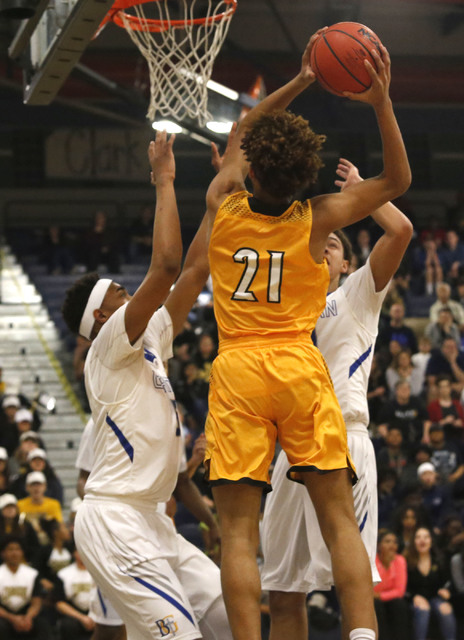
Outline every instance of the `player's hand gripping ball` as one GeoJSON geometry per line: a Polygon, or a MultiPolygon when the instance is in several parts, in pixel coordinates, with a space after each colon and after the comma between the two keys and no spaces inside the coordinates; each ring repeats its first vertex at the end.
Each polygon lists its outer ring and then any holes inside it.
{"type": "Polygon", "coordinates": [[[351,22],[341,22],[331,26],[316,41],[312,49],[310,63],[318,81],[324,89],[334,94],[342,96],[344,91],[359,93],[366,91],[371,86],[371,79],[364,64],[366,58],[376,70],[376,64],[371,52],[374,47],[381,57],[381,42],[377,35],[369,28],[359,23],[351,22]]]}

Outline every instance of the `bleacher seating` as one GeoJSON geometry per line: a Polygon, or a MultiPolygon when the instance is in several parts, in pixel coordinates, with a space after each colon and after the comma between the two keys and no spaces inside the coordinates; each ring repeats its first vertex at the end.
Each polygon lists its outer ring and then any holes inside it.
{"type": "Polygon", "coordinates": [[[77,411],[73,385],[63,371],[70,368],[71,356],[52,318],[38,293],[9,250],[3,248],[3,267],[1,277],[0,332],[0,356],[3,366],[3,379],[7,384],[20,385],[21,392],[31,400],[39,390],[44,391],[56,398],[56,408],[53,414],[43,413],[40,434],[45,444],[50,462],[62,481],[64,489],[64,510],[66,514],[71,501],[76,495],[77,472],[74,465],[85,417],[82,412],[77,411]]]}

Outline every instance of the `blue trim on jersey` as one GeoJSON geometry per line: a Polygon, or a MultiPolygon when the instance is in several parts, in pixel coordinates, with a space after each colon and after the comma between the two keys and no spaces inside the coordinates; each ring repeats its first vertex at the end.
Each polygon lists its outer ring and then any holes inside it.
{"type": "Polygon", "coordinates": [[[372,345],[370,345],[368,349],[350,366],[349,371],[349,379],[356,371],[368,357],[370,354],[372,349],[372,345]]]}
{"type": "Polygon", "coordinates": [[[362,521],[359,527],[360,532],[362,532],[365,526],[367,520],[368,512],[367,510],[362,521]]]}
{"type": "Polygon", "coordinates": [[[146,348],[144,348],[144,358],[151,362],[153,362],[157,359],[155,355],[150,351],[146,348]]]}
{"type": "Polygon", "coordinates": [[[181,603],[177,602],[174,598],[151,584],[142,579],[135,576],[130,576],[137,582],[149,589],[169,602],[174,606],[195,626],[195,622],[189,612],[183,607],[181,603]]]}
{"type": "Polygon", "coordinates": [[[126,438],[122,432],[109,416],[108,414],[106,417],[106,421],[116,435],[122,446],[130,458],[131,462],[133,462],[134,454],[134,450],[132,446],[126,438]]]}
{"type": "Polygon", "coordinates": [[[97,586],[97,592],[99,600],[103,613],[104,617],[108,616],[107,615],[107,608],[104,601],[103,597],[99,588],[97,586]]]}

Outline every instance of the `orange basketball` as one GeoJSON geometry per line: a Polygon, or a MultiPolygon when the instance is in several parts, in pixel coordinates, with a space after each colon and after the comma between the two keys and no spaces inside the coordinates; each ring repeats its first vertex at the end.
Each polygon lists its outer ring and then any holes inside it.
{"type": "Polygon", "coordinates": [[[381,56],[380,39],[372,30],[361,24],[353,22],[340,22],[329,27],[327,31],[317,39],[311,53],[311,66],[316,75],[318,81],[324,89],[337,95],[342,95],[343,91],[359,93],[368,89],[371,84],[371,79],[364,65],[366,58],[376,69],[376,63],[370,52],[375,47],[381,56]]]}

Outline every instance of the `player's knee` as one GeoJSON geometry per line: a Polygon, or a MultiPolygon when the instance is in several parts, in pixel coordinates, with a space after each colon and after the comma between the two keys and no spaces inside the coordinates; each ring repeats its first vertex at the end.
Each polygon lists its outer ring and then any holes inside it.
{"type": "Polygon", "coordinates": [[[319,522],[323,538],[330,552],[340,547],[344,549],[349,548],[360,540],[360,534],[358,525],[354,516],[349,509],[346,510],[342,509],[337,512],[328,513],[325,518],[320,518],[319,522]]]}
{"type": "Polygon", "coordinates": [[[293,593],[274,591],[269,591],[269,602],[271,617],[274,618],[285,616],[295,617],[302,611],[306,611],[306,594],[293,592],[293,593]]]}

